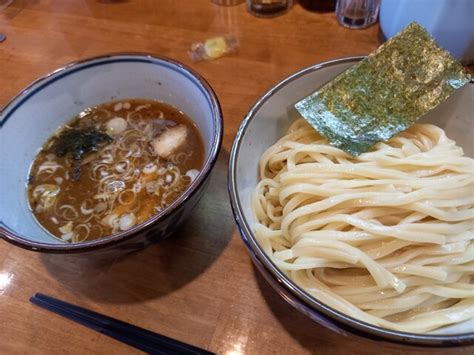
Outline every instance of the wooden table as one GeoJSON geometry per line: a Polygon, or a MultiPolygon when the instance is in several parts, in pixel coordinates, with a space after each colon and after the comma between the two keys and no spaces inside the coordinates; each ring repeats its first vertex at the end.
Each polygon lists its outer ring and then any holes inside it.
{"type": "MultiPolygon", "coordinates": [[[[226,8],[213,5],[207,0],[129,0],[117,1],[95,0],[18,0],[0,14],[0,33],[6,34],[7,40],[0,44],[0,105],[4,104],[20,90],[35,79],[69,62],[109,52],[140,51],[172,57],[190,66],[207,78],[219,97],[225,118],[225,133],[221,155],[212,177],[211,188],[196,209],[192,218],[175,237],[123,258],[112,260],[92,261],[76,256],[36,254],[0,241],[0,353],[126,353],[134,350],[121,343],[31,305],[27,299],[36,292],[43,292],[169,336],[222,354],[309,353],[392,353],[421,350],[371,342],[350,337],[342,337],[316,324],[297,312],[277,295],[254,269],[234,224],[226,189],[226,165],[234,135],[245,113],[263,92],[288,75],[306,66],[337,57],[367,54],[379,45],[379,30],[376,25],[366,30],[348,30],[338,26],[333,13],[311,13],[296,5],[286,15],[272,19],[258,19],[247,13],[244,5],[226,8]],[[191,43],[222,34],[235,34],[242,43],[239,54],[210,62],[192,63],[186,52],[191,43]]],[[[472,348],[443,350],[443,353],[473,353],[472,348]]]]}

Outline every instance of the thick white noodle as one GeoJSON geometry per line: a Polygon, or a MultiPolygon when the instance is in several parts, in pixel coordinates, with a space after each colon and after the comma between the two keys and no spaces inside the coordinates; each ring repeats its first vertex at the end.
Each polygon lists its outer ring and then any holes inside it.
{"type": "Polygon", "coordinates": [[[425,333],[437,328],[474,318],[474,160],[463,155],[462,149],[446,136],[443,130],[433,125],[417,124],[387,142],[377,144],[372,151],[355,158],[332,146],[300,118],[292,124],[286,135],[272,146],[262,155],[259,168],[260,179],[252,198],[253,211],[258,222],[255,229],[257,240],[276,265],[309,294],[333,308],[363,321],[390,329],[419,333],[425,333]]]}

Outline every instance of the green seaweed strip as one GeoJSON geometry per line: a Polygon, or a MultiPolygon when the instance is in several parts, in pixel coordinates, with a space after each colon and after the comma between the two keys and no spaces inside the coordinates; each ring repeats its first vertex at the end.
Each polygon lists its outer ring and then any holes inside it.
{"type": "Polygon", "coordinates": [[[294,105],[301,115],[322,135],[333,145],[355,156],[367,151],[379,141],[386,141],[396,134],[408,128],[418,119],[447,98],[456,89],[469,82],[470,76],[456,60],[446,51],[438,46],[425,29],[416,23],[412,23],[377,49],[366,58],[343,73],[314,93],[294,105]]]}

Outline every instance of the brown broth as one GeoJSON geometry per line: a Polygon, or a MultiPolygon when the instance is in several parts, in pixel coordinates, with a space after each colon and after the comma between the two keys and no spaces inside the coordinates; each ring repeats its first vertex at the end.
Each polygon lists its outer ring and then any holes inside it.
{"type": "Polygon", "coordinates": [[[98,239],[129,228],[144,221],[168,206],[188,187],[198,171],[202,168],[204,157],[204,146],[199,132],[192,120],[172,106],[157,101],[137,99],[110,102],[85,110],[56,132],[45,144],[35,158],[30,169],[28,184],[28,198],[31,210],[39,224],[54,236],[70,242],[76,242],[98,239]],[[109,134],[113,141],[100,147],[97,152],[92,152],[84,156],[80,163],[80,177],[74,181],[74,160],[71,155],[59,156],[57,145],[62,133],[72,129],[90,129],[109,134]],[[169,144],[174,144],[180,140],[184,140],[182,144],[174,150],[168,150],[169,144]],[[166,135],[171,138],[157,148],[155,144],[159,140],[163,140],[166,135]],[[122,118],[114,121],[118,126],[111,123],[114,117],[122,118]],[[180,139],[170,136],[171,131],[180,139]]]}

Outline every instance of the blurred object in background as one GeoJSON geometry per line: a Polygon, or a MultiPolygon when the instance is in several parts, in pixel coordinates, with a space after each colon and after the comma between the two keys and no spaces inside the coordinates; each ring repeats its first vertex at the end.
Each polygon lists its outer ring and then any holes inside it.
{"type": "Polygon", "coordinates": [[[310,11],[321,12],[331,12],[335,10],[336,4],[336,0],[299,0],[300,5],[304,8],[310,11]]]}
{"type": "Polygon", "coordinates": [[[6,36],[0,33],[0,43],[6,40],[6,36]]]}
{"type": "Polygon", "coordinates": [[[225,6],[231,6],[240,4],[244,2],[246,0],[211,0],[213,3],[218,5],[225,6]]]}
{"type": "Polygon", "coordinates": [[[380,0],[337,0],[336,9],[336,16],[339,24],[345,27],[353,29],[362,29],[371,25],[376,22],[380,5],[380,0]]]}
{"type": "Polygon", "coordinates": [[[242,11],[245,6],[245,0],[240,0],[241,2],[240,6],[228,5],[219,5],[213,6],[213,26],[219,29],[219,33],[231,33],[235,35],[238,35],[240,31],[240,16],[242,15],[242,11]],[[240,9],[237,12],[236,9],[240,9]]]}
{"type": "Polygon", "coordinates": [[[13,1],[14,0],[0,0],[0,10],[4,9],[10,5],[13,1]]]}
{"type": "Polygon", "coordinates": [[[197,62],[205,60],[211,60],[219,58],[225,55],[231,54],[237,52],[239,47],[239,43],[236,37],[231,35],[223,36],[209,38],[203,42],[193,43],[188,51],[188,54],[194,62],[197,62]]]}
{"type": "Polygon", "coordinates": [[[415,21],[427,29],[439,44],[464,64],[474,64],[474,0],[382,0],[380,11],[380,23],[381,29],[386,39],[390,38],[411,22],[415,21]]]}
{"type": "Polygon", "coordinates": [[[247,8],[250,13],[256,16],[261,17],[271,17],[280,15],[284,13],[292,6],[293,0],[247,0],[247,8]]]}

